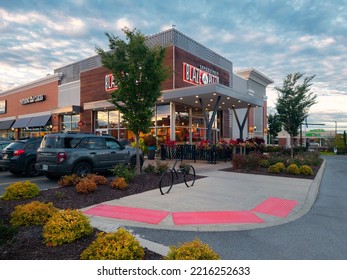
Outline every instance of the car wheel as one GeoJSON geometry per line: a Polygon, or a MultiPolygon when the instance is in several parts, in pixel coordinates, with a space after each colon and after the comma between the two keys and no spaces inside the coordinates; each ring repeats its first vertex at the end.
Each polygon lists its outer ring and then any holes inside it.
{"type": "Polygon", "coordinates": [[[34,160],[30,160],[32,161],[29,161],[26,165],[25,173],[26,175],[32,177],[37,176],[41,173],[35,168],[35,163],[36,161],[34,160]]]}
{"type": "Polygon", "coordinates": [[[72,172],[81,177],[84,177],[92,172],[92,168],[91,165],[86,162],[79,162],[81,163],[77,163],[72,172]]]}

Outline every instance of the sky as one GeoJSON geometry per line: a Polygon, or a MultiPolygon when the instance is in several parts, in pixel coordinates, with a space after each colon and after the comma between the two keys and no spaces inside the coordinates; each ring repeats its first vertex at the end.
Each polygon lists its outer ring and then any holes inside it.
{"type": "Polygon", "coordinates": [[[0,92],[25,84],[52,74],[55,69],[95,55],[95,48],[99,47],[108,50],[108,42],[105,31],[124,39],[123,27],[139,29],[144,35],[151,35],[174,27],[181,32],[233,62],[234,71],[253,67],[275,81],[267,87],[268,105],[268,113],[274,114],[278,95],[275,87],[281,87],[286,76],[290,73],[300,72],[307,76],[315,75],[310,91],[317,95],[317,103],[310,108],[308,120],[309,126],[304,130],[322,129],[342,132],[347,129],[347,0],[253,0],[206,0],[62,0],[58,1],[28,0],[0,0],[0,92]]]}

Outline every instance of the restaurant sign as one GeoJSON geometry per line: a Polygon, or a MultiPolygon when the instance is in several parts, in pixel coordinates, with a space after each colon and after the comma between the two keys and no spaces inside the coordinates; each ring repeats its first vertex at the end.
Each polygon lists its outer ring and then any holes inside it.
{"type": "Polygon", "coordinates": [[[198,85],[202,85],[214,83],[218,83],[219,81],[218,72],[211,69],[200,64],[200,68],[198,67],[193,66],[186,63],[183,63],[183,81],[198,85]]]}
{"type": "Polygon", "coordinates": [[[40,102],[45,100],[45,95],[41,94],[42,95],[31,96],[27,98],[24,98],[20,100],[20,104],[25,105],[37,102],[40,102]]]}
{"type": "Polygon", "coordinates": [[[114,78],[113,74],[110,74],[105,76],[105,90],[108,91],[115,90],[117,87],[115,83],[115,76],[114,78]]]}

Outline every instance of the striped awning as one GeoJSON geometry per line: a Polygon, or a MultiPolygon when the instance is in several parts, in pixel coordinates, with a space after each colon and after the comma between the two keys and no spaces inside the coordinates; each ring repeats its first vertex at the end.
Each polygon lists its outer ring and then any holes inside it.
{"type": "Polygon", "coordinates": [[[14,124],[13,123],[12,128],[21,128],[28,127],[28,124],[32,118],[33,117],[27,117],[25,118],[21,118],[16,120],[14,124]]]}
{"type": "Polygon", "coordinates": [[[15,120],[14,119],[12,120],[0,121],[0,130],[3,130],[10,129],[15,120]]]}
{"type": "Polygon", "coordinates": [[[28,127],[41,127],[46,125],[51,116],[52,115],[44,115],[40,116],[32,117],[30,121],[27,126],[28,127]]]}

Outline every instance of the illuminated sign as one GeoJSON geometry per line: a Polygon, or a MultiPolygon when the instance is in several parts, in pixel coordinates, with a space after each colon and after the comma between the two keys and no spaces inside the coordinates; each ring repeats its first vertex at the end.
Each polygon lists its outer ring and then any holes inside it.
{"type": "Polygon", "coordinates": [[[115,83],[115,79],[113,75],[114,74],[110,74],[105,76],[105,90],[108,91],[115,90],[117,87],[115,83]]]}
{"type": "Polygon", "coordinates": [[[198,85],[202,85],[214,83],[219,83],[219,81],[218,72],[211,69],[205,66],[201,65],[200,64],[200,68],[190,65],[186,63],[183,63],[183,81],[198,85]]]}
{"type": "Polygon", "coordinates": [[[20,104],[25,105],[37,102],[40,102],[45,100],[45,95],[41,94],[42,95],[33,96],[29,96],[31,97],[25,98],[20,100],[20,104]]]}

